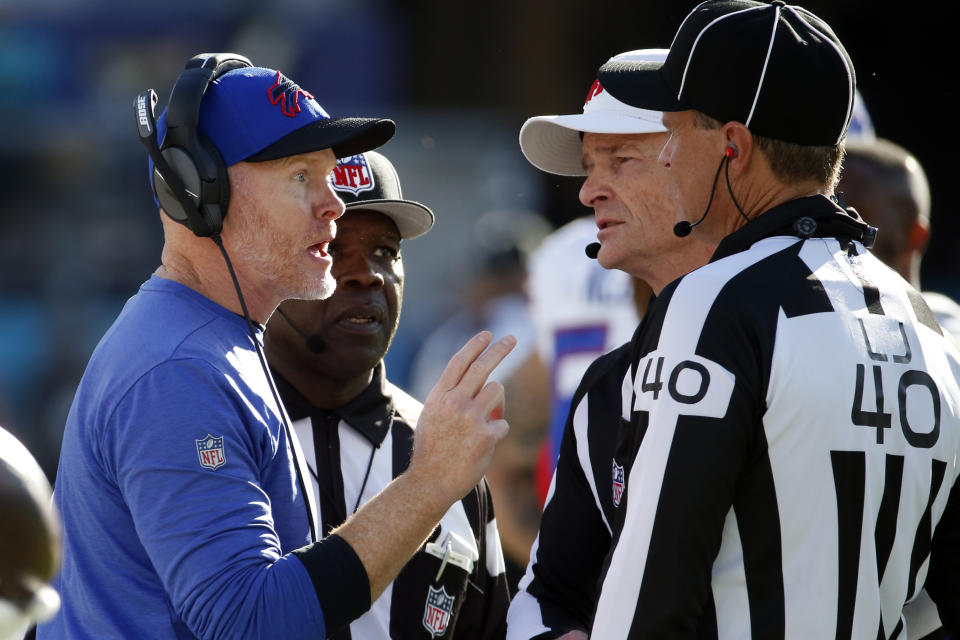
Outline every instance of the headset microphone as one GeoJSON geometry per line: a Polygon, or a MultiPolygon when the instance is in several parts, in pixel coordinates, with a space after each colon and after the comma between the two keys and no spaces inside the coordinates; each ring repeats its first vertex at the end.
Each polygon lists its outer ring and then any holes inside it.
{"type": "Polygon", "coordinates": [[[585,253],[587,257],[592,259],[596,259],[601,248],[602,244],[598,242],[594,242],[589,244],[585,248],[585,253]]]}
{"type": "MultiPolygon", "coordinates": [[[[691,223],[687,221],[682,221],[677,223],[676,223],[673,229],[675,236],[680,237],[685,237],[690,234],[694,225],[699,224],[699,220],[697,223],[691,223]]],[[[700,221],[704,220],[702,217],[700,221]]]]}
{"type": "Polygon", "coordinates": [[[278,307],[276,311],[286,322],[304,341],[305,347],[314,354],[319,354],[326,350],[326,343],[320,336],[307,334],[293,323],[285,313],[278,307]]]}
{"type": "Polygon", "coordinates": [[[712,184],[710,196],[705,210],[701,217],[695,222],[683,221],[676,223],[673,229],[675,236],[680,237],[685,237],[689,235],[694,227],[703,222],[709,212],[715,192],[716,185],[722,168],[725,162],[729,163],[729,160],[738,156],[738,149],[734,143],[730,142],[724,151],[723,156],[718,167],[712,184]]]}

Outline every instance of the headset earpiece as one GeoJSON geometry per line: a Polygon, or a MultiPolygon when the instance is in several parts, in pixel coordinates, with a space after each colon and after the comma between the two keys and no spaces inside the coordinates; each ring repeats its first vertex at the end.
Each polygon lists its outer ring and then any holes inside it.
{"type": "Polygon", "coordinates": [[[188,227],[196,236],[207,237],[220,234],[229,203],[229,182],[227,169],[216,147],[197,132],[201,102],[209,84],[232,69],[253,66],[248,59],[237,54],[220,53],[216,54],[201,54],[190,59],[174,85],[167,109],[167,132],[158,152],[165,163],[156,163],[152,182],[157,200],[171,219],[188,227]],[[175,172],[179,180],[163,173],[168,170],[175,172]]]}
{"type": "Polygon", "coordinates": [[[229,174],[220,154],[213,142],[203,136],[199,136],[198,140],[200,147],[204,153],[204,157],[209,160],[211,167],[215,173],[213,181],[203,180],[202,185],[204,192],[202,197],[205,218],[218,221],[218,228],[222,229],[223,219],[226,214],[230,198],[229,174]]]}
{"type": "Polygon", "coordinates": [[[172,186],[168,184],[160,170],[154,165],[153,182],[155,195],[162,208],[172,219],[193,229],[197,223],[191,220],[191,215],[199,206],[199,195],[201,191],[200,179],[193,161],[185,151],[177,146],[161,151],[161,155],[170,167],[180,178],[183,183],[185,192],[193,207],[186,207],[181,203],[172,186]]]}
{"type": "Polygon", "coordinates": [[[732,159],[737,157],[739,153],[737,146],[733,142],[729,142],[724,152],[725,157],[728,159],[732,159]]]}

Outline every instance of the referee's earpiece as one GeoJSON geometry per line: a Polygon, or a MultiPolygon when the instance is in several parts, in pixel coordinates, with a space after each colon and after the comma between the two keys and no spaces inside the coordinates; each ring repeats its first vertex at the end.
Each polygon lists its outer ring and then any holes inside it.
{"type": "Polygon", "coordinates": [[[724,154],[727,159],[732,159],[738,157],[739,153],[737,146],[731,140],[725,149],[724,154]]]}
{"type": "Polygon", "coordinates": [[[153,110],[157,98],[151,89],[141,93],[135,101],[140,138],[154,160],[152,183],[157,200],[170,218],[187,227],[196,235],[202,237],[216,236],[221,231],[229,200],[229,181],[226,166],[214,145],[197,132],[202,98],[210,83],[225,73],[234,69],[253,66],[245,56],[231,53],[199,54],[190,59],[174,85],[167,108],[166,123],[167,132],[162,144],[158,146],[153,110]]]}

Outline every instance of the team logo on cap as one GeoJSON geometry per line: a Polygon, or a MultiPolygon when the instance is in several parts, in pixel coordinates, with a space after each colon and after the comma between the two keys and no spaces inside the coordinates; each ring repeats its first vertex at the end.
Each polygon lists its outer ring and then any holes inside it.
{"type": "Polygon", "coordinates": [[[589,90],[585,100],[584,105],[588,104],[592,99],[603,91],[603,88],[598,79],[595,79],[589,90]]]}
{"type": "Polygon", "coordinates": [[[207,434],[203,439],[195,440],[199,459],[201,467],[213,470],[217,469],[225,464],[224,446],[224,437],[207,434]]]}
{"type": "Polygon", "coordinates": [[[269,98],[271,104],[275,105],[279,103],[283,114],[290,117],[295,117],[301,110],[299,99],[301,94],[307,99],[314,99],[310,93],[303,90],[298,85],[277,70],[275,82],[267,91],[269,98]]]}
{"type": "Polygon", "coordinates": [[[612,467],[612,478],[613,500],[615,507],[619,507],[622,497],[625,484],[625,480],[624,467],[617,464],[614,459],[612,467]]]}
{"type": "Polygon", "coordinates": [[[432,638],[443,635],[448,626],[455,597],[448,594],[442,585],[440,589],[428,588],[428,594],[422,622],[424,627],[430,633],[432,638]]]}
{"type": "Polygon", "coordinates": [[[359,154],[339,160],[330,177],[335,189],[350,192],[355,196],[364,191],[371,191],[375,185],[374,178],[365,154],[359,154]]]}

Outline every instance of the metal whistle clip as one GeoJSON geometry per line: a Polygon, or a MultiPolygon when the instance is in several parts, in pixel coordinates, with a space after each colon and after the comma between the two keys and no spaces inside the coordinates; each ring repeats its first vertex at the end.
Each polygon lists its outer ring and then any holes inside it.
{"type": "Polygon", "coordinates": [[[480,557],[475,545],[468,540],[459,536],[455,531],[449,530],[442,539],[438,535],[438,542],[428,542],[425,546],[425,552],[442,561],[434,582],[439,581],[448,564],[461,568],[468,574],[472,573],[475,563],[480,557]]]}
{"type": "Polygon", "coordinates": [[[447,565],[452,548],[452,541],[450,533],[448,532],[443,544],[444,548],[444,552],[438,572],[433,582],[439,582],[441,576],[447,565]]]}

